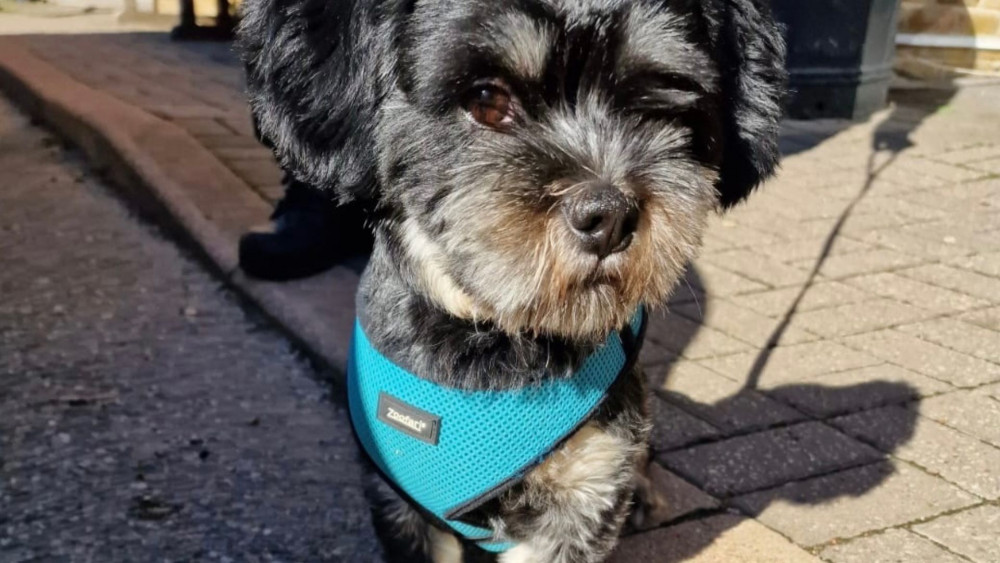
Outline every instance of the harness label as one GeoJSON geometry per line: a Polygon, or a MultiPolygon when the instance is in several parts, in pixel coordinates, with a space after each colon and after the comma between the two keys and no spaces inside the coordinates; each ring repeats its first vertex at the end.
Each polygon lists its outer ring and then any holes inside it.
{"type": "Polygon", "coordinates": [[[412,437],[433,445],[438,445],[439,432],[441,417],[408,404],[384,392],[380,392],[377,409],[377,418],[382,422],[412,437]]]}

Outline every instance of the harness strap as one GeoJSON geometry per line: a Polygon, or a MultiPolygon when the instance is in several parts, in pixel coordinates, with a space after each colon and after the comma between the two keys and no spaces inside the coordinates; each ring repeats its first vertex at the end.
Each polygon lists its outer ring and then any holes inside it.
{"type": "Polygon", "coordinates": [[[409,372],[382,355],[367,338],[359,319],[356,323],[348,363],[348,395],[353,426],[357,439],[388,482],[439,525],[443,525],[487,551],[504,552],[515,544],[496,540],[491,530],[459,521],[462,517],[514,485],[589,419],[607,396],[608,389],[635,363],[645,326],[645,312],[640,308],[627,329],[610,335],[607,342],[594,352],[571,378],[552,377],[522,388],[496,391],[467,391],[441,386],[409,372]]]}

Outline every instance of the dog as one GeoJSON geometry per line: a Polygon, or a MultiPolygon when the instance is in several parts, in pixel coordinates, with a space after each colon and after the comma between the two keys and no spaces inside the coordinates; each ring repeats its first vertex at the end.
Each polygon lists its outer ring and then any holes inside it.
{"type": "MultiPolygon", "coordinates": [[[[396,365],[441,388],[490,393],[527,388],[542,381],[570,378],[644,307],[662,306],[697,250],[708,215],[740,202],[776,170],[779,159],[777,140],[786,80],[782,34],[763,0],[247,0],[238,45],[247,68],[250,106],[282,164],[301,180],[326,189],[341,203],[364,202],[377,240],[357,294],[367,340],[396,365]]],[[[387,558],[406,562],[596,563],[609,557],[635,500],[632,524],[639,528],[659,525],[664,504],[645,477],[649,423],[642,370],[630,362],[593,411],[538,461],[461,517],[511,545],[497,553],[455,531],[376,470],[369,491],[387,558]]],[[[416,415],[390,411],[393,422],[419,434],[427,424],[416,415]]],[[[493,451],[483,463],[505,457],[505,451],[493,451]]]]}

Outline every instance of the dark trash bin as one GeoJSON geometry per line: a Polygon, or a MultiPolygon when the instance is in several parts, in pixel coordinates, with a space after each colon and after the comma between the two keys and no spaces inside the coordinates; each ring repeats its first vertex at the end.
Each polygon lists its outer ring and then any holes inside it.
{"type": "Polygon", "coordinates": [[[862,120],[884,107],[891,78],[899,7],[899,0],[771,0],[776,18],[786,26],[791,91],[787,108],[789,116],[798,119],[845,118],[862,120]]]}

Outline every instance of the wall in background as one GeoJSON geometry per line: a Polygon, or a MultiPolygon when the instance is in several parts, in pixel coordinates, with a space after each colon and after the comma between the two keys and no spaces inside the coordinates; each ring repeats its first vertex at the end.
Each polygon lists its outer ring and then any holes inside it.
{"type": "Polygon", "coordinates": [[[1000,75],[1000,0],[902,0],[900,25],[898,38],[897,68],[905,73],[928,77],[982,73],[1000,75]]]}

